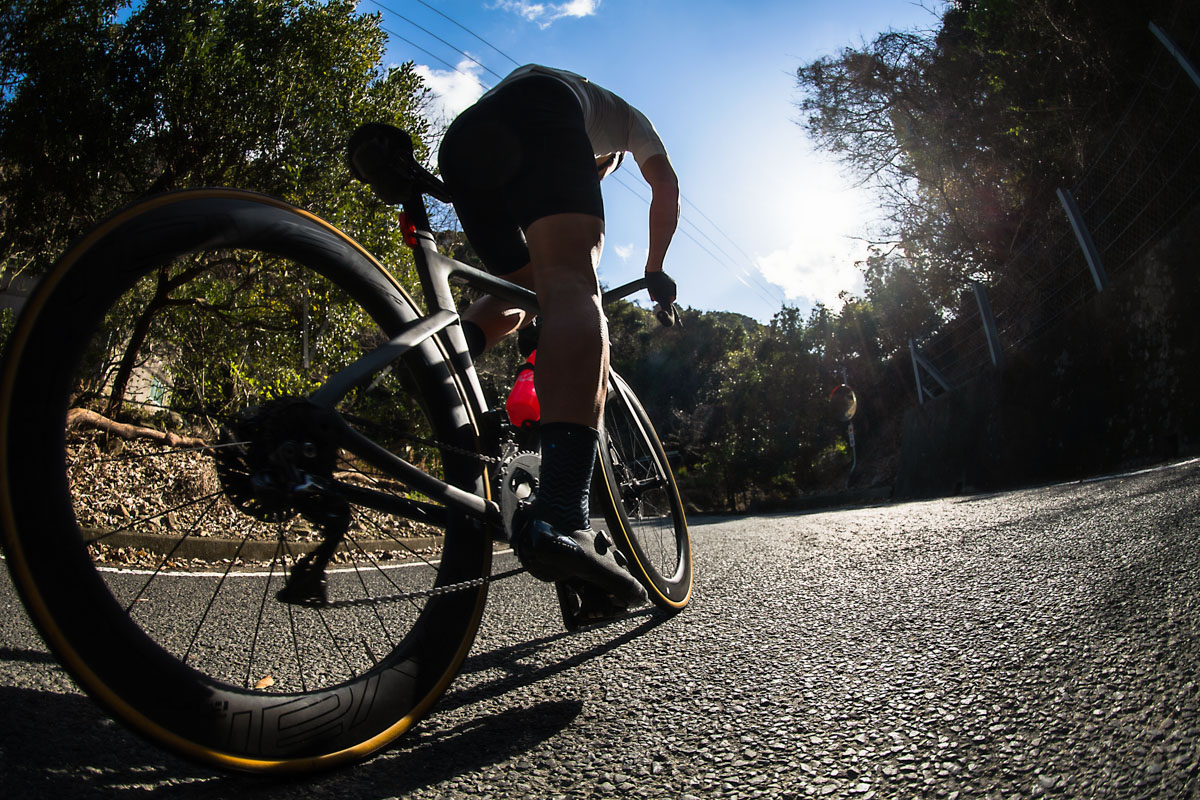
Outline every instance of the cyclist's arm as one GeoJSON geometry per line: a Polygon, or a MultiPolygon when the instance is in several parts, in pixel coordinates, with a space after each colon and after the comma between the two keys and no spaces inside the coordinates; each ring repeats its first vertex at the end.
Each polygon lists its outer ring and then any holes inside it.
{"type": "Polygon", "coordinates": [[[662,271],[666,253],[677,227],[680,213],[680,194],[677,176],[666,154],[659,154],[646,159],[640,166],[642,174],[651,188],[652,194],[649,216],[649,253],[646,266],[646,272],[662,271]]]}

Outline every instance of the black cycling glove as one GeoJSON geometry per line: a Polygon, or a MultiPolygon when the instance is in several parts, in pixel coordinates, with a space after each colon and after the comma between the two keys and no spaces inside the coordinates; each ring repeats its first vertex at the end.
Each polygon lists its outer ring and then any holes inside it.
{"type": "Polygon", "coordinates": [[[665,308],[670,307],[676,298],[676,282],[663,271],[647,271],[645,275],[648,292],[652,300],[665,308]]]}

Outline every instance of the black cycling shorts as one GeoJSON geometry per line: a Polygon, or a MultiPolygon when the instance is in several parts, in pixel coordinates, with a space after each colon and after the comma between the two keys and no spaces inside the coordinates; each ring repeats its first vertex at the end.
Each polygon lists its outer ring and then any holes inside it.
{"type": "Polygon", "coordinates": [[[517,80],[465,110],[448,128],[439,150],[440,174],[451,192],[458,218],[469,241],[491,273],[504,274],[522,267],[531,260],[523,232],[535,220],[557,213],[582,213],[604,218],[599,176],[580,104],[570,88],[552,77],[535,75],[517,80]]]}

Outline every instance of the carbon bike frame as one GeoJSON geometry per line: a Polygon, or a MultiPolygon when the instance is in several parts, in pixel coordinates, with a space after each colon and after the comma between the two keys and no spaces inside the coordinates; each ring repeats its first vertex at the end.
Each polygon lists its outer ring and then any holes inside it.
{"type": "MultiPolygon", "coordinates": [[[[372,377],[426,341],[436,338],[448,356],[454,375],[460,381],[473,418],[478,419],[489,407],[471,358],[451,288],[451,281],[464,283],[533,313],[539,312],[535,292],[443,255],[437,250],[421,191],[403,203],[402,223],[405,241],[411,247],[427,308],[425,315],[408,324],[394,338],[340,370],[308,398],[317,407],[330,410],[354,387],[369,382],[372,377]]],[[[504,524],[499,504],[444,482],[387,450],[353,428],[335,414],[340,439],[348,450],[427,496],[502,531],[504,524]]],[[[446,512],[437,506],[401,498],[384,499],[365,489],[355,501],[417,519],[436,521],[446,512]]],[[[602,300],[608,302],[645,288],[644,277],[604,293],[602,300]]]]}

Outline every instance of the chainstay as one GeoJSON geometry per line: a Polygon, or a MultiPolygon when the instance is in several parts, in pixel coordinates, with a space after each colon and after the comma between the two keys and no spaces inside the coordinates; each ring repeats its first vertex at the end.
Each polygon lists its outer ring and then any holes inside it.
{"type": "Polygon", "coordinates": [[[353,600],[329,601],[317,604],[324,609],[334,609],[399,602],[441,596],[472,589],[512,577],[527,571],[523,566],[500,573],[443,586],[436,586],[430,589],[353,600]]]}
{"type": "MultiPolygon", "coordinates": [[[[504,459],[499,457],[486,455],[475,450],[459,447],[440,440],[432,439],[401,431],[391,430],[391,434],[402,440],[413,443],[433,447],[458,455],[475,460],[488,465],[498,466],[504,464],[504,459]]],[[[365,426],[378,427],[369,421],[347,414],[347,420],[352,418],[360,424],[365,426]]]]}

